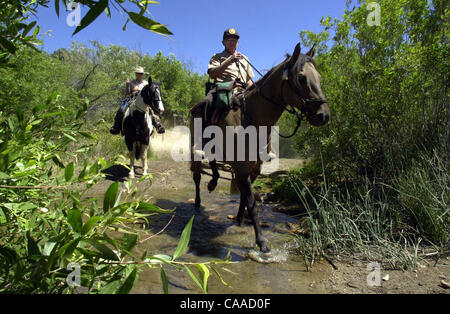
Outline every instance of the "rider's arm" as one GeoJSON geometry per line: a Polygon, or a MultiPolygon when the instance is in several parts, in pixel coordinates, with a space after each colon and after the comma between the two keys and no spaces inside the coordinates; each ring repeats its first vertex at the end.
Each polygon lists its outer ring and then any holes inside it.
{"type": "Polygon", "coordinates": [[[221,63],[213,57],[210,62],[209,66],[208,73],[211,79],[215,79],[218,78],[225,72],[229,65],[236,61],[235,60],[239,59],[238,54],[240,55],[239,53],[235,53],[231,55],[225,60],[225,61],[221,63]]]}
{"type": "Polygon", "coordinates": [[[127,77],[126,83],[126,87],[125,91],[126,95],[129,95],[131,92],[131,83],[129,79],[127,77]]]}

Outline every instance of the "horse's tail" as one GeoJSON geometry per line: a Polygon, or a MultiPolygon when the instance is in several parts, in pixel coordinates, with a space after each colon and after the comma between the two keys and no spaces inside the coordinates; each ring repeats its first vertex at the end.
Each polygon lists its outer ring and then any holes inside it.
{"type": "Polygon", "coordinates": [[[141,159],[142,152],[142,148],[140,144],[140,143],[137,142],[135,146],[135,157],[137,160],[141,159]]]}

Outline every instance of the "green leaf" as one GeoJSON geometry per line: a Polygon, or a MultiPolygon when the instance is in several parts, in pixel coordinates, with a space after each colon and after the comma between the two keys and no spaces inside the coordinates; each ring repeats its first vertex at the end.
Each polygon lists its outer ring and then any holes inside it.
{"type": "Polygon", "coordinates": [[[162,284],[163,286],[163,290],[165,294],[169,294],[168,287],[168,282],[167,278],[166,273],[163,267],[161,267],[161,272],[160,272],[162,284]]]}
{"type": "Polygon", "coordinates": [[[22,122],[24,119],[24,111],[20,108],[16,108],[16,115],[18,119],[19,122],[22,122]]]}
{"type": "Polygon", "coordinates": [[[107,190],[104,197],[103,207],[103,211],[106,212],[111,208],[114,207],[115,202],[116,198],[118,192],[119,184],[118,182],[113,182],[107,190]]]}
{"type": "Polygon", "coordinates": [[[99,242],[98,240],[94,239],[89,239],[85,241],[89,243],[92,245],[102,254],[102,258],[106,260],[120,261],[119,260],[119,259],[115,253],[107,246],[106,245],[99,242]]]}
{"type": "Polygon", "coordinates": [[[74,172],[74,163],[72,162],[65,167],[65,178],[66,182],[70,181],[73,176],[74,172]]]}
{"type": "Polygon", "coordinates": [[[53,249],[57,243],[56,242],[48,241],[47,241],[44,246],[43,253],[44,256],[50,256],[51,253],[53,249]]]}
{"type": "Polygon", "coordinates": [[[29,202],[24,202],[26,203],[21,203],[19,207],[20,210],[23,211],[24,211],[37,208],[37,206],[36,205],[29,202]]]}
{"type": "Polygon", "coordinates": [[[182,233],[177,247],[173,256],[173,260],[177,259],[179,257],[183,254],[184,254],[187,248],[189,243],[193,220],[194,220],[194,216],[192,216],[188,223],[186,225],[182,233]]]}
{"type": "Polygon", "coordinates": [[[148,211],[153,212],[167,214],[167,213],[171,213],[175,210],[171,210],[163,209],[155,205],[143,202],[139,202],[137,207],[136,210],[137,211],[148,211]]]}
{"type": "Polygon", "coordinates": [[[22,31],[22,36],[26,36],[29,32],[36,24],[38,22],[34,21],[32,22],[26,26],[23,32],[22,31]]]}
{"type": "Polygon", "coordinates": [[[7,247],[1,246],[0,247],[0,256],[4,257],[1,259],[10,265],[14,265],[17,262],[19,257],[17,253],[12,249],[7,247]]]}
{"type": "Polygon", "coordinates": [[[217,275],[221,281],[223,285],[231,288],[231,286],[227,283],[225,281],[218,271],[212,266],[210,266],[211,268],[217,275]]]}
{"type": "Polygon", "coordinates": [[[97,222],[101,220],[101,217],[97,216],[92,216],[94,217],[89,218],[84,224],[82,228],[81,234],[84,235],[86,235],[94,226],[97,222]]]}
{"type": "Polygon", "coordinates": [[[61,168],[65,168],[64,164],[62,162],[60,157],[58,156],[60,155],[55,154],[52,158],[52,160],[55,164],[61,168]]]}
{"type": "Polygon", "coordinates": [[[77,27],[72,35],[73,36],[93,22],[100,14],[104,11],[108,4],[108,0],[100,0],[93,6],[91,8],[81,21],[79,26],[77,27]]]}
{"type": "Polygon", "coordinates": [[[195,283],[199,286],[202,291],[206,293],[203,289],[203,287],[199,280],[197,278],[192,272],[187,265],[184,265],[184,266],[188,273],[195,283]]]}
{"type": "Polygon", "coordinates": [[[167,27],[155,21],[137,13],[133,12],[128,12],[128,14],[132,21],[136,24],[148,30],[152,31],[156,33],[167,35],[174,35],[167,28],[167,27]]]}
{"type": "Polygon", "coordinates": [[[71,209],[68,211],[67,218],[67,219],[69,223],[75,232],[80,233],[82,229],[82,221],[81,214],[80,210],[76,209],[71,209]]]}
{"type": "Polygon", "coordinates": [[[30,232],[31,231],[27,231],[26,235],[27,239],[27,243],[28,255],[40,255],[40,251],[36,241],[31,237],[30,232]]]}
{"type": "Polygon", "coordinates": [[[59,19],[59,8],[60,0],[56,0],[54,1],[55,5],[54,3],[55,7],[55,10],[58,17],[59,19]]]}
{"type": "Polygon", "coordinates": [[[131,290],[134,284],[134,282],[136,278],[137,270],[135,266],[133,269],[133,270],[128,276],[122,285],[117,292],[117,294],[128,294],[131,290]]]}
{"type": "Polygon", "coordinates": [[[66,133],[63,133],[63,135],[69,139],[74,142],[77,142],[77,140],[72,136],[66,133]]]}
{"type": "Polygon", "coordinates": [[[120,280],[116,280],[111,282],[99,289],[98,293],[101,294],[111,294],[116,293],[119,288],[120,282],[120,280]]]}
{"type": "Polygon", "coordinates": [[[210,272],[208,268],[205,264],[196,264],[195,266],[199,271],[202,277],[202,280],[203,284],[202,288],[205,293],[209,293],[207,291],[207,287],[208,279],[210,275],[210,272]]]}
{"type": "Polygon", "coordinates": [[[125,234],[122,238],[122,248],[124,251],[129,252],[134,248],[137,242],[138,236],[137,234],[125,234]]]}
{"type": "MultiPolygon", "coordinates": [[[[49,96],[46,101],[46,106],[47,106],[56,100],[59,95],[59,91],[55,91],[50,95],[49,96]]],[[[58,112],[58,114],[61,114],[61,112],[58,112]]]]}
{"type": "Polygon", "coordinates": [[[92,133],[83,131],[78,131],[78,133],[84,137],[91,139],[95,139],[94,140],[96,139],[94,135],[92,133]]]}
{"type": "Polygon", "coordinates": [[[14,54],[16,50],[17,49],[15,45],[6,39],[4,37],[0,36],[0,46],[7,50],[8,50],[9,53],[14,54]]]}
{"type": "Polygon", "coordinates": [[[3,224],[7,222],[7,218],[2,208],[0,206],[0,224],[3,224]]]}
{"type": "Polygon", "coordinates": [[[71,257],[71,256],[78,245],[80,241],[80,238],[78,238],[66,244],[62,247],[61,248],[59,252],[60,255],[63,255],[63,258],[67,258],[71,257]]]}
{"type": "Polygon", "coordinates": [[[170,256],[162,254],[158,254],[149,257],[144,260],[144,262],[153,263],[151,264],[160,263],[171,264],[169,263],[173,260],[172,259],[170,256]]]}

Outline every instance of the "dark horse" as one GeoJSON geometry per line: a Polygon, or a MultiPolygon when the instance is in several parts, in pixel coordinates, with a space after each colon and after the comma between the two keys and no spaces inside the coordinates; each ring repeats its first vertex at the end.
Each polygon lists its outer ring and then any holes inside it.
{"type": "Polygon", "coordinates": [[[152,134],[154,127],[151,120],[150,111],[151,110],[160,114],[164,113],[164,107],[161,98],[160,84],[152,82],[152,78],[150,76],[148,80],[149,84],[143,87],[141,91],[137,94],[134,101],[129,106],[125,114],[122,129],[125,137],[125,141],[130,154],[130,167],[129,178],[134,178],[134,165],[135,159],[142,159],[143,175],[147,175],[147,152],[151,134],[152,134]]]}
{"type": "MultiPolygon", "coordinates": [[[[324,126],[330,119],[329,107],[321,89],[320,76],[313,61],[314,47],[306,54],[301,53],[300,44],[297,44],[292,55],[268,72],[264,77],[244,91],[245,103],[244,109],[230,110],[221,116],[217,124],[222,131],[224,143],[234,139],[227,139],[226,126],[252,125],[256,127],[265,126],[269,129],[275,124],[288,105],[298,108],[312,126],[324,126]]],[[[247,209],[255,230],[256,242],[262,252],[268,252],[267,241],[262,235],[259,219],[259,209],[256,204],[251,185],[260,173],[262,161],[258,158],[255,162],[249,159],[247,153],[245,161],[237,161],[235,154],[233,161],[224,161],[231,166],[235,175],[240,193],[240,205],[237,217],[237,221],[241,226],[245,209],[247,209]]],[[[191,117],[191,169],[196,188],[195,208],[200,208],[201,201],[200,196],[201,162],[193,159],[198,150],[195,146],[194,127],[195,111],[191,117]]],[[[219,176],[215,159],[209,162],[214,176],[207,186],[210,192],[216,187],[219,176]]],[[[226,145],[223,144],[222,150],[224,157],[226,152],[226,145]]],[[[250,141],[246,140],[245,145],[248,151],[250,141]]],[[[261,136],[258,130],[258,138],[261,136]]],[[[235,133],[229,135],[234,137],[235,133]]]]}

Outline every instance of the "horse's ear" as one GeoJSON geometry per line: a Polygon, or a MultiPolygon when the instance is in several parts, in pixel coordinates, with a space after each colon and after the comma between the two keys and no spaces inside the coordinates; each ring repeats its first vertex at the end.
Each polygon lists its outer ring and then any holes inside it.
{"type": "Polygon", "coordinates": [[[313,47],[310,49],[306,55],[307,55],[312,58],[314,57],[316,47],[316,43],[314,43],[313,47]]]}
{"type": "Polygon", "coordinates": [[[152,84],[152,77],[150,76],[149,75],[148,82],[149,85],[152,84]]]}
{"type": "Polygon", "coordinates": [[[300,43],[298,43],[295,48],[290,60],[290,64],[289,64],[291,68],[294,64],[295,64],[300,54],[301,50],[300,43]]]}

